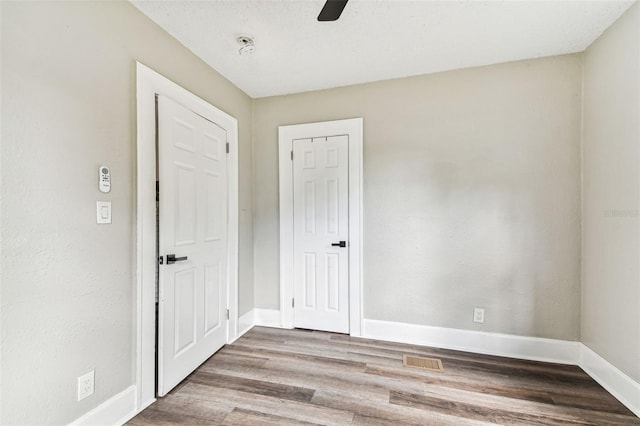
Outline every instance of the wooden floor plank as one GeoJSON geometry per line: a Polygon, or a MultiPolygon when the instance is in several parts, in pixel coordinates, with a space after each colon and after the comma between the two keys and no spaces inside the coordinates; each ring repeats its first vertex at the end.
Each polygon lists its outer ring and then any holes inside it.
{"type": "Polygon", "coordinates": [[[434,385],[425,384],[425,389],[422,396],[463,404],[470,406],[489,407],[493,410],[533,416],[540,419],[545,419],[544,424],[559,422],[563,424],[583,424],[585,419],[589,419],[587,424],[597,425],[626,424],[626,420],[633,419],[626,415],[620,415],[613,413],[595,410],[591,408],[580,408],[561,406],[508,396],[501,396],[484,393],[473,392],[434,385]]]}
{"type": "Polygon", "coordinates": [[[473,419],[462,419],[449,413],[444,413],[437,411],[428,412],[410,407],[403,407],[398,404],[390,404],[388,393],[384,403],[378,400],[371,400],[367,397],[360,394],[350,394],[339,391],[322,389],[317,391],[311,402],[320,406],[343,410],[351,410],[354,414],[354,419],[377,419],[380,423],[400,425],[431,425],[456,426],[461,424],[470,425],[483,425],[487,423],[473,419]]]}
{"type": "Polygon", "coordinates": [[[274,397],[280,399],[286,399],[294,401],[309,401],[316,390],[303,387],[285,385],[269,381],[249,379],[230,375],[225,375],[207,372],[208,371],[199,370],[189,378],[190,382],[226,389],[238,390],[249,393],[274,397]]]}
{"type": "Polygon", "coordinates": [[[163,399],[161,404],[154,406],[150,413],[154,411],[153,419],[168,419],[179,424],[183,424],[188,421],[194,424],[218,424],[222,423],[235,407],[230,404],[220,404],[212,405],[201,399],[193,398],[189,397],[187,393],[183,392],[178,392],[174,394],[170,394],[163,399]]]}
{"type": "Polygon", "coordinates": [[[439,412],[443,414],[450,414],[462,418],[483,420],[502,425],[542,425],[549,424],[544,416],[532,415],[521,413],[502,410],[494,407],[488,407],[464,403],[429,396],[393,391],[390,396],[390,403],[410,407],[423,409],[427,412],[439,412]]]}
{"type": "Polygon", "coordinates": [[[640,425],[640,420],[578,367],[474,354],[457,351],[357,338],[335,333],[255,327],[231,345],[225,346],[165,397],[161,398],[129,422],[132,426],[166,425],[312,424],[335,425],[431,425],[442,426],[503,424],[508,425],[640,425]],[[443,373],[403,367],[403,353],[441,359],[444,366],[443,373]]]}
{"type": "Polygon", "coordinates": [[[203,403],[214,406],[228,406],[271,414],[275,416],[288,417],[304,422],[314,423],[319,419],[323,419],[322,423],[326,425],[342,425],[351,423],[353,416],[351,412],[319,406],[309,403],[287,400],[283,400],[267,396],[191,383],[188,383],[181,392],[186,398],[203,401],[203,403]]]}
{"type": "Polygon", "coordinates": [[[298,420],[286,417],[269,414],[258,411],[235,408],[224,420],[223,425],[243,425],[254,424],[278,426],[281,425],[293,425],[308,426],[319,425],[319,423],[302,422],[298,420]]]}

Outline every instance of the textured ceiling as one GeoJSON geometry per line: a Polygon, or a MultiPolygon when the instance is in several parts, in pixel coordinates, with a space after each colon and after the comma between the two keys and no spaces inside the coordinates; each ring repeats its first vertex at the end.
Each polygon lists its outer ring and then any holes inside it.
{"type": "Polygon", "coordinates": [[[313,90],[483,65],[583,51],[631,5],[634,1],[478,1],[350,0],[339,20],[335,22],[317,22],[316,18],[325,0],[254,0],[156,1],[132,0],[133,4],[197,55],[253,98],[313,90]],[[250,55],[239,55],[237,39],[241,34],[254,37],[256,51],[250,55]]]}

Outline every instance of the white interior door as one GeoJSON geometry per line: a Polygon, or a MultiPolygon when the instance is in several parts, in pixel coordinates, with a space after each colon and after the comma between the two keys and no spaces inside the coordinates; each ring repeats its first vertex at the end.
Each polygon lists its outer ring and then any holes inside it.
{"type": "Polygon", "coordinates": [[[226,134],[225,130],[166,97],[158,96],[158,165],[159,187],[159,254],[164,262],[159,267],[158,332],[158,395],[163,396],[226,343],[227,275],[227,189],[226,134]],[[173,263],[169,255],[176,257],[173,263]]]}
{"type": "Polygon", "coordinates": [[[293,140],[293,194],[294,216],[294,327],[349,333],[349,226],[348,219],[349,209],[348,160],[349,146],[348,135],[293,140]]]}

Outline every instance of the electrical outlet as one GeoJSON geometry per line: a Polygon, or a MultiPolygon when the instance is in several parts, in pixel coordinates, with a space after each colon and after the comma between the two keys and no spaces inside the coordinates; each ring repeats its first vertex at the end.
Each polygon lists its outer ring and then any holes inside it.
{"type": "Polygon", "coordinates": [[[473,321],[477,323],[484,323],[484,317],[485,311],[483,308],[479,308],[475,307],[474,310],[473,321]]]}
{"type": "Polygon", "coordinates": [[[78,377],[78,401],[79,401],[93,394],[94,393],[95,385],[94,379],[95,377],[95,370],[92,371],[82,376],[78,377]]]}

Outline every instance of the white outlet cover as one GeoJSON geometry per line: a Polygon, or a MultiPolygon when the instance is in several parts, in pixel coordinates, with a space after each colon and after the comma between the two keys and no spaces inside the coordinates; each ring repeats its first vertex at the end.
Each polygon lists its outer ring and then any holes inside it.
{"type": "Polygon", "coordinates": [[[477,323],[484,323],[484,314],[485,312],[483,308],[474,308],[474,314],[473,321],[477,323]]]}
{"type": "Polygon", "coordinates": [[[78,401],[79,401],[93,394],[95,389],[95,371],[94,370],[84,375],[78,377],[78,401]]]}

